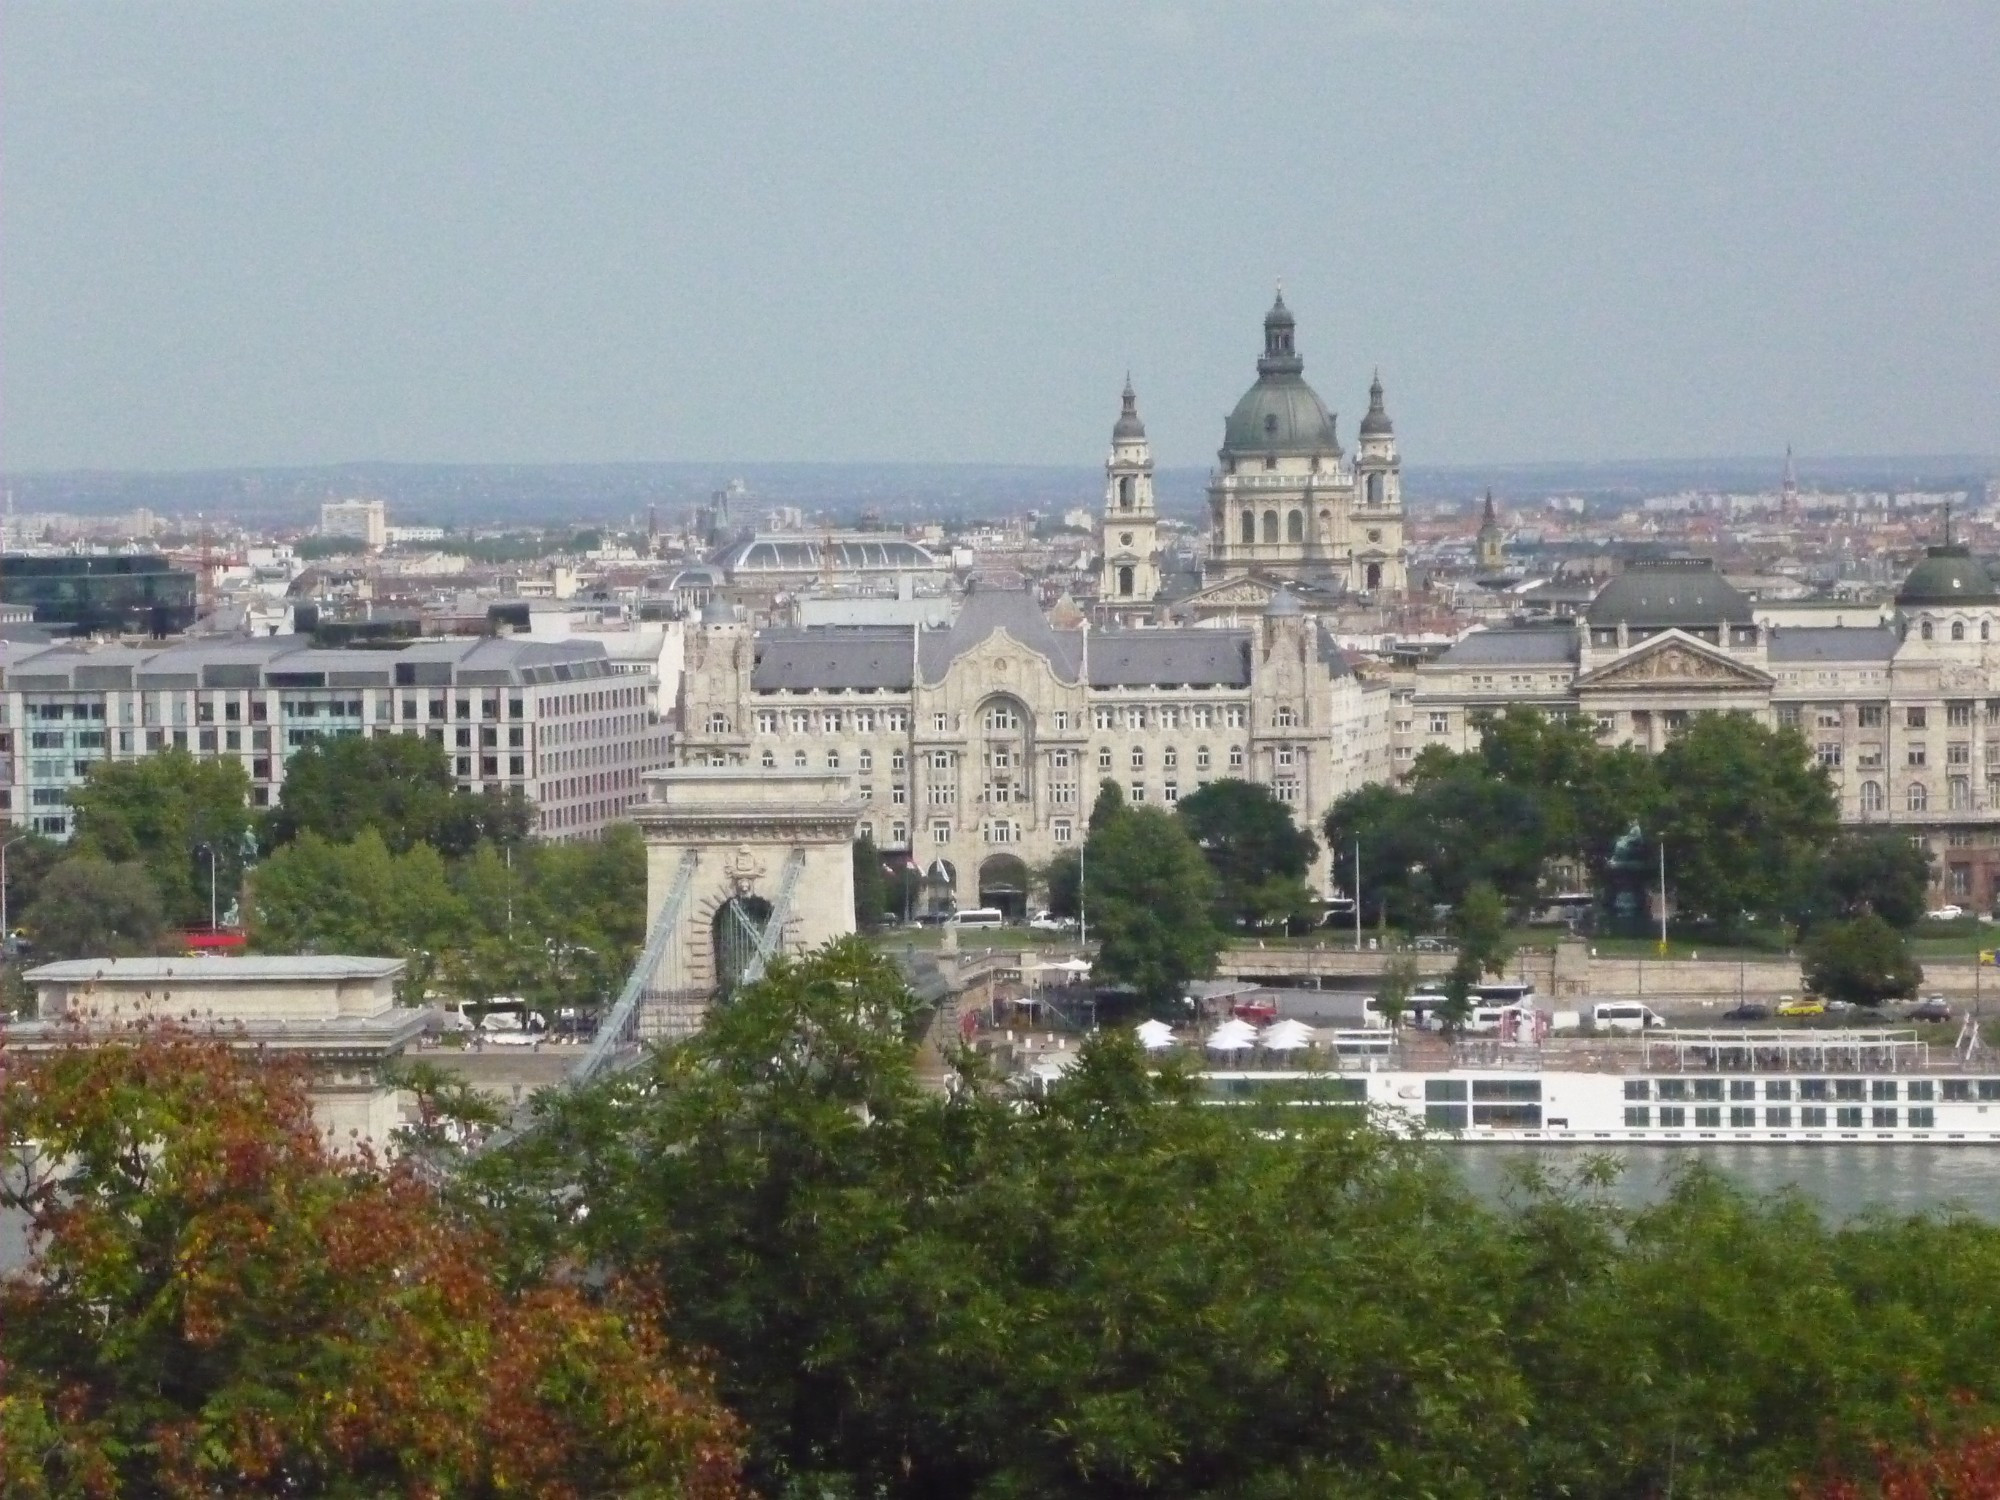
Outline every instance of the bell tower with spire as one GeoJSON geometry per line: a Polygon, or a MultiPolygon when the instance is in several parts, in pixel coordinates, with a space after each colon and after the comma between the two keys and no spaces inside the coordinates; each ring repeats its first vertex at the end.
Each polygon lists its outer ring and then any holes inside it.
{"type": "Polygon", "coordinates": [[[1136,410],[1136,397],[1128,375],[1122,394],[1122,411],[1113,429],[1111,449],[1106,466],[1107,481],[1104,510],[1100,526],[1100,600],[1114,610],[1122,606],[1149,606],[1161,588],[1156,553],[1157,516],[1153,480],[1154,468],[1145,428],[1136,410]]]}

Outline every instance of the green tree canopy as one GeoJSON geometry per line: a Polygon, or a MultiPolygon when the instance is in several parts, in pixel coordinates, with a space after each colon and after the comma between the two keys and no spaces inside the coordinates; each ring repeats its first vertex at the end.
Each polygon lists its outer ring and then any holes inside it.
{"type": "Polygon", "coordinates": [[[1101,977],[1130,985],[1155,1007],[1177,1003],[1189,980],[1211,974],[1225,938],[1212,919],[1218,893],[1215,878],[1201,852],[1176,819],[1157,808],[1123,808],[1093,828],[1086,845],[1085,886],[1090,932],[1100,942],[1094,971],[1101,977]]]}
{"type": "Polygon", "coordinates": [[[1040,874],[1040,883],[1045,891],[1048,911],[1058,918],[1073,919],[1079,917],[1082,873],[1080,855],[1073,849],[1063,851],[1052,857],[1040,874]]]}
{"type": "Polygon", "coordinates": [[[1803,951],[1803,978],[1810,989],[1828,998],[1873,1007],[1892,999],[1913,997],[1924,976],[1905,936],[1871,911],[1858,917],[1820,927],[1809,937],[1803,951]]]}
{"type": "Polygon", "coordinates": [[[493,793],[471,794],[456,788],[446,750],[427,738],[413,735],[315,737],[289,759],[280,804],[267,816],[267,840],[276,847],[309,831],[341,844],[373,828],[394,853],[426,842],[451,858],[467,855],[483,841],[512,845],[526,839],[532,815],[520,797],[493,793]]]}
{"type": "Polygon", "coordinates": [[[941,1495],[1536,1500],[1544,1496],[1787,1495],[1804,1473],[1870,1473],[1874,1456],[2000,1422],[1990,1288],[2000,1276],[2000,1227],[1960,1214],[1828,1223],[1795,1194],[1757,1201],[1695,1166],[1647,1208],[1625,1208],[1601,1191],[1604,1172],[1524,1171],[1501,1203],[1470,1195],[1445,1148],[1378,1135],[1358,1113],[1273,1102],[1220,1108],[1187,1072],[1143,1058],[1122,1034],[1094,1038],[1066,1079],[1026,1097],[1003,1089],[968,1057],[950,1091],[923,1088],[913,1063],[923,1018],[887,962],[853,941],[774,968],[692,1038],[606,1084],[548,1100],[538,1130],[474,1166],[467,1201],[494,1212],[515,1275],[574,1257],[656,1293],[681,1345],[715,1351],[722,1397],[750,1426],[752,1484],[761,1493],[912,1500],[941,1495]]]}
{"type": "Polygon", "coordinates": [[[1897,929],[1912,928],[1925,914],[1931,875],[1931,859],[1926,849],[1904,833],[1885,830],[1844,830],[1826,853],[1807,857],[1801,876],[1802,897],[1796,915],[1805,926],[1828,919],[1849,918],[1872,912],[1897,929]]]}
{"type": "Polygon", "coordinates": [[[1231,925],[1304,915],[1314,902],[1304,877],[1319,849],[1312,835],[1296,825],[1289,809],[1267,786],[1227,777],[1202,787],[1178,801],[1174,814],[1202,852],[1217,880],[1219,919],[1231,925]]]}
{"type": "Polygon", "coordinates": [[[84,852],[61,861],[42,880],[36,897],[21,918],[40,960],[146,955],[156,951],[168,926],[158,892],[146,866],[136,861],[115,863],[84,852]]]}
{"type": "Polygon", "coordinates": [[[858,931],[874,931],[882,926],[885,915],[897,912],[896,895],[871,835],[865,833],[854,841],[852,849],[855,924],[858,931]]]}
{"type": "Polygon", "coordinates": [[[1683,918],[1704,921],[1725,934],[1739,930],[1746,920],[1775,921],[1785,916],[1795,891],[1794,872],[1801,862],[1829,850],[1838,834],[1837,804],[1826,771],[1811,761],[1806,744],[1795,730],[1766,728],[1746,714],[1698,714],[1657,756],[1661,798],[1655,826],[1646,830],[1650,847],[1665,839],[1670,899],[1683,918]]]}
{"type": "Polygon", "coordinates": [[[253,824],[248,806],[249,778],[236,758],[199,759],[180,749],[170,749],[133,760],[99,762],[73,797],[78,819],[73,848],[115,863],[137,860],[146,866],[169,922],[183,926],[206,925],[211,912],[210,863],[212,850],[218,915],[232,904],[240,887],[253,824]]]}

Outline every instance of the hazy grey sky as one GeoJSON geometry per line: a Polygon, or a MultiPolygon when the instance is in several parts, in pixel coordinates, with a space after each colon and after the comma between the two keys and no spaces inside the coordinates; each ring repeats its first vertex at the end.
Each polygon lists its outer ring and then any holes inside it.
{"type": "Polygon", "coordinates": [[[1273,280],[1283,278],[1312,380],[1351,436],[1378,362],[1408,457],[1421,463],[1713,454],[2000,451],[2000,3],[1895,3],[1045,4],[159,4],[7,1],[0,13],[0,464],[10,468],[227,466],[341,461],[846,460],[1089,462],[1101,458],[1128,365],[1162,463],[1210,462],[1226,411],[1250,379],[1273,280]]]}

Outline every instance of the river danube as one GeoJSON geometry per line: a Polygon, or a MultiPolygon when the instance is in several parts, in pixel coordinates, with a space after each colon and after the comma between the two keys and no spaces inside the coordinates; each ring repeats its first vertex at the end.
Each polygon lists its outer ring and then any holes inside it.
{"type": "Polygon", "coordinates": [[[1466,1182],[1481,1198],[1498,1199],[1506,1192],[1513,1168],[1530,1161],[1558,1170],[1575,1166],[1594,1153],[1612,1157],[1624,1168],[1610,1195],[1619,1202],[1634,1206],[1656,1200],[1675,1171],[1696,1158],[1757,1195],[1794,1188],[1839,1220],[1873,1209],[1902,1214],[1957,1205],[1983,1218],[2000,1222],[2000,1148],[1912,1145],[1615,1145],[1600,1147],[1483,1144],[1455,1147],[1466,1182]]]}

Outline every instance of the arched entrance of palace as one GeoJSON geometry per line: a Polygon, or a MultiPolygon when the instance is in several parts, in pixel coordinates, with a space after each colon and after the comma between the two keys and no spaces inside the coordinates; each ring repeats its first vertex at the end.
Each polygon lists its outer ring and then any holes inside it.
{"type": "Polygon", "coordinates": [[[996,854],[983,861],[979,870],[979,906],[1000,909],[1010,921],[1024,920],[1026,915],[1029,880],[1027,865],[1020,857],[1009,854],[996,854]]]}

